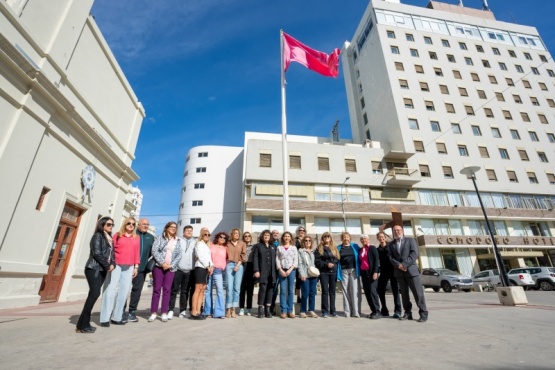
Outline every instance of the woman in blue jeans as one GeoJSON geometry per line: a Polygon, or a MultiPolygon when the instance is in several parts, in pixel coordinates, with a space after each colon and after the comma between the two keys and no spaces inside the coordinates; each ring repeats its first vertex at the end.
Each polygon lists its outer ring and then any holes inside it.
{"type": "Polygon", "coordinates": [[[214,268],[212,273],[210,276],[205,294],[204,309],[203,315],[206,317],[225,318],[225,314],[224,310],[225,306],[225,295],[223,285],[223,276],[226,266],[226,246],[229,239],[228,235],[224,232],[218,232],[215,236],[212,244],[210,247],[211,256],[214,268]],[[213,284],[215,284],[216,290],[216,298],[214,301],[212,293],[213,284]]]}
{"type": "Polygon", "coordinates": [[[227,245],[227,260],[225,272],[226,276],[226,317],[236,318],[236,314],[235,310],[239,305],[239,297],[241,288],[241,284],[243,276],[243,264],[246,260],[246,244],[240,239],[241,233],[239,229],[233,228],[230,232],[230,239],[227,245]]]}
{"type": "Polygon", "coordinates": [[[299,257],[298,261],[299,265],[298,270],[300,278],[301,296],[301,308],[300,317],[303,318],[309,317],[316,318],[318,317],[314,311],[315,309],[315,303],[316,289],[318,280],[318,276],[309,276],[308,271],[310,267],[315,267],[315,259],[314,252],[312,249],[312,238],[308,236],[304,236],[300,241],[299,257]],[[307,307],[308,308],[308,317],[307,315],[307,307]]]}
{"type": "Polygon", "coordinates": [[[298,252],[296,246],[292,242],[293,238],[291,233],[286,231],[281,235],[281,245],[277,248],[276,257],[276,266],[279,273],[279,277],[278,281],[280,288],[280,300],[281,318],[285,319],[286,317],[295,318],[294,308],[295,271],[298,266],[298,252]]]}

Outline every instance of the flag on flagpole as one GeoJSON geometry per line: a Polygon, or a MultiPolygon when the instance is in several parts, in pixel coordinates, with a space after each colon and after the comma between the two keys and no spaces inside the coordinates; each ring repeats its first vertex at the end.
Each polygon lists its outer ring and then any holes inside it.
{"type": "Polygon", "coordinates": [[[338,74],[338,69],[340,49],[336,48],[330,55],[313,49],[303,44],[287,34],[283,32],[283,51],[284,71],[288,71],[287,70],[291,61],[297,62],[303,65],[309,69],[325,76],[337,78],[338,74]]]}

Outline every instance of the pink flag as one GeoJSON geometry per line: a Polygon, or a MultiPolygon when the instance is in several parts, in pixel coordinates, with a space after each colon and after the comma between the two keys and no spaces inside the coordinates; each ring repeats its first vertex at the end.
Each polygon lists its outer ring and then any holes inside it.
{"type": "Polygon", "coordinates": [[[283,33],[284,43],[283,41],[284,71],[288,71],[287,70],[291,61],[297,62],[303,65],[309,69],[323,75],[336,78],[338,75],[338,67],[340,50],[337,48],[329,55],[323,52],[318,51],[308,47],[285,33],[283,33]]]}

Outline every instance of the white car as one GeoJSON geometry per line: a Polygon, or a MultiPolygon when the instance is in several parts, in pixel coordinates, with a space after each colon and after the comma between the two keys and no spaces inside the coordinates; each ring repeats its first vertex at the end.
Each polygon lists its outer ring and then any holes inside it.
{"type": "Polygon", "coordinates": [[[555,267],[527,267],[525,268],[520,268],[512,269],[508,274],[526,273],[530,274],[536,285],[535,285],[534,289],[540,289],[546,291],[553,291],[555,288],[555,267]]]}
{"type": "MultiPolygon", "coordinates": [[[[476,274],[472,278],[474,285],[480,285],[483,283],[489,283],[493,285],[501,285],[501,281],[498,269],[493,270],[486,270],[476,274]]],[[[509,280],[511,285],[516,286],[516,285],[524,287],[525,289],[535,286],[535,283],[530,274],[526,273],[517,273],[513,274],[508,274],[509,280]]]]}
{"type": "Polygon", "coordinates": [[[462,290],[469,293],[473,287],[473,282],[470,276],[461,274],[452,270],[440,268],[427,268],[422,270],[421,279],[422,285],[426,288],[431,288],[437,293],[441,287],[445,293],[451,292],[454,289],[462,290]]]}

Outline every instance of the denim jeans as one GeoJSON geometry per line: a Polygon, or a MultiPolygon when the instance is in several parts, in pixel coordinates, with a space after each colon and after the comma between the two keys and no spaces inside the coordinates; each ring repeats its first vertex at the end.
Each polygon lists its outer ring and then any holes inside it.
{"type": "Polygon", "coordinates": [[[301,307],[300,311],[306,314],[307,310],[308,305],[308,311],[315,311],[315,299],[318,280],[318,277],[307,277],[304,282],[301,279],[301,307]]]}
{"type": "Polygon", "coordinates": [[[117,265],[108,275],[105,281],[101,307],[100,319],[100,323],[109,322],[111,318],[115,321],[121,321],[123,313],[124,306],[131,288],[133,270],[133,266],[129,265],[117,265]]]}
{"type": "Polygon", "coordinates": [[[221,317],[225,316],[225,299],[223,283],[223,270],[219,269],[214,269],[213,273],[209,278],[207,288],[205,292],[205,297],[203,315],[213,315],[213,317],[221,317]],[[212,293],[213,284],[216,288],[216,300],[214,301],[212,293]]]}
{"type": "Polygon", "coordinates": [[[278,280],[280,288],[280,305],[281,313],[288,313],[286,314],[293,313],[295,282],[296,273],[294,269],[288,276],[284,277],[279,272],[279,280],[278,280]]]}
{"type": "Polygon", "coordinates": [[[234,262],[228,262],[225,269],[226,277],[226,308],[232,308],[239,307],[239,297],[241,286],[242,279],[243,275],[243,267],[241,264],[235,273],[234,269],[237,264],[234,262]]]}

